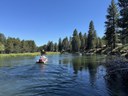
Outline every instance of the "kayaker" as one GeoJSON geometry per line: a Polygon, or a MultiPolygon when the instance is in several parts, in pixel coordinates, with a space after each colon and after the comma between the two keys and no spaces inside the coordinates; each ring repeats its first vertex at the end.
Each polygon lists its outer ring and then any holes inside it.
{"type": "Polygon", "coordinates": [[[44,50],[40,50],[41,56],[45,54],[45,51],[44,50]]]}
{"type": "Polygon", "coordinates": [[[39,62],[43,62],[42,55],[39,60],[39,62]]]}
{"type": "Polygon", "coordinates": [[[44,55],[40,57],[39,62],[43,62],[47,59],[44,55]]]}

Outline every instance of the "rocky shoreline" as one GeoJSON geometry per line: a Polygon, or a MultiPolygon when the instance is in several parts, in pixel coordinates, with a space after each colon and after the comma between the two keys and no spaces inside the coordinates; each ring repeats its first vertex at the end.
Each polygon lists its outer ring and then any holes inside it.
{"type": "Polygon", "coordinates": [[[85,52],[80,52],[84,55],[89,55],[98,54],[111,55],[119,56],[124,57],[128,59],[128,45],[124,45],[126,46],[116,47],[115,49],[111,49],[110,47],[105,48],[104,46],[104,48],[100,48],[87,50],[83,51],[85,52]]]}

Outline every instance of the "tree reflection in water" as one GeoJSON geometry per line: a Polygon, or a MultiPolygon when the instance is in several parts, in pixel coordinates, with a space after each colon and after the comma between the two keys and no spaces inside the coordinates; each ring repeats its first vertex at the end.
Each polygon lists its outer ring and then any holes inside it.
{"type": "Polygon", "coordinates": [[[70,64],[73,68],[74,74],[78,74],[78,73],[83,71],[84,69],[88,74],[89,72],[89,79],[91,86],[93,86],[96,80],[97,69],[99,65],[99,62],[96,61],[98,61],[97,56],[75,56],[72,58],[67,58],[60,60],[59,61],[60,64],[70,64]]]}
{"type": "Polygon", "coordinates": [[[111,91],[111,93],[115,96],[127,96],[128,92],[128,67],[127,69],[128,65],[128,62],[120,58],[112,59],[112,60],[108,58],[110,60],[106,61],[106,72],[107,72],[105,77],[106,85],[109,91],[110,89],[111,91]]]}

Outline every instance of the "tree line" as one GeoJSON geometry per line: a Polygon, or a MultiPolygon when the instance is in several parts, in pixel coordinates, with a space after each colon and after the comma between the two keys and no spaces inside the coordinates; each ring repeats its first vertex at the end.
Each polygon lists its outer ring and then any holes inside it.
{"type": "Polygon", "coordinates": [[[33,52],[37,51],[37,48],[35,43],[34,40],[20,40],[19,38],[15,38],[9,37],[7,39],[3,33],[0,33],[0,53],[8,53],[6,54],[13,53],[20,53],[33,52]]]}
{"type": "Polygon", "coordinates": [[[98,37],[97,33],[94,26],[94,22],[90,20],[88,32],[83,34],[76,29],[74,29],[72,36],[63,38],[64,39],[60,38],[59,39],[58,43],[53,43],[53,41],[48,41],[48,43],[44,45],[37,48],[35,42],[32,40],[21,40],[17,38],[12,38],[10,37],[6,39],[4,35],[2,34],[0,34],[0,52],[8,53],[31,52],[39,51],[43,49],[46,51],[57,51],[64,52],[62,51],[75,52],[83,52],[87,50],[102,48],[104,47],[109,48],[112,50],[118,46],[119,45],[124,45],[128,44],[128,0],[118,0],[118,1],[116,4],[114,0],[112,0],[110,4],[107,9],[107,12],[105,24],[105,32],[103,37],[98,37]]]}
{"type": "Polygon", "coordinates": [[[73,35],[68,38],[69,37],[62,38],[64,39],[60,38],[59,39],[58,44],[56,43],[52,43],[54,42],[50,41],[45,45],[41,46],[40,49],[43,49],[47,51],[57,51],[61,52],[65,51],[70,52],[82,52],[86,50],[93,49],[101,48],[105,45],[105,41],[104,38],[101,38],[97,36],[96,30],[95,30],[93,21],[91,21],[89,25],[89,27],[88,36],[86,33],[82,34],[82,32],[78,32],[78,31],[79,30],[75,29],[74,28],[73,35]]]}
{"type": "Polygon", "coordinates": [[[103,48],[101,47],[106,46],[106,48],[111,48],[111,51],[120,45],[124,45],[128,44],[128,0],[118,0],[118,1],[116,4],[114,0],[112,0],[110,4],[107,9],[107,12],[105,24],[105,35],[101,38],[97,36],[96,30],[95,30],[93,21],[90,22],[89,27],[88,34],[84,33],[83,35],[82,32],[78,32],[77,29],[75,29],[72,36],[68,38],[69,37],[66,37],[63,39],[60,38],[58,43],[58,47],[55,48],[55,47],[52,41],[51,41],[47,44],[45,46],[41,46],[44,47],[48,51],[66,51],[75,52],[88,50],[92,49],[103,48]]]}
{"type": "Polygon", "coordinates": [[[107,42],[107,47],[111,47],[109,48],[113,49],[116,47],[117,47],[118,44],[122,44],[124,45],[128,43],[128,0],[118,0],[118,1],[117,5],[114,0],[112,0],[111,3],[108,8],[107,11],[106,19],[105,24],[106,31],[105,34],[105,38],[107,42]]]}

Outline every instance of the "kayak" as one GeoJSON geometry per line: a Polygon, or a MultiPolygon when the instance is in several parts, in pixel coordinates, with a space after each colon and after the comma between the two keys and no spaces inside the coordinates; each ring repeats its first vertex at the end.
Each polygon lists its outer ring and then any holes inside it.
{"type": "Polygon", "coordinates": [[[47,59],[46,59],[42,61],[38,60],[37,59],[36,63],[45,63],[49,60],[47,59]]]}
{"type": "Polygon", "coordinates": [[[36,61],[36,63],[43,63],[44,64],[46,62],[42,62],[36,61]]]}

